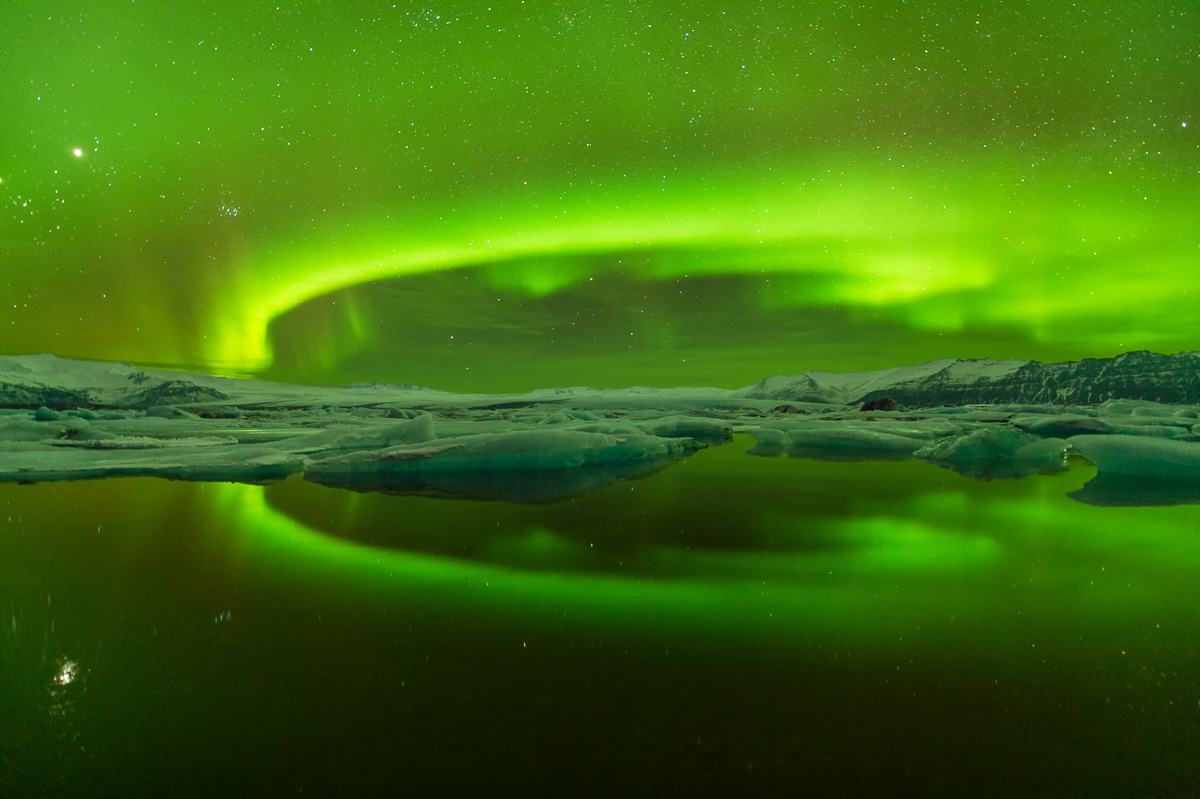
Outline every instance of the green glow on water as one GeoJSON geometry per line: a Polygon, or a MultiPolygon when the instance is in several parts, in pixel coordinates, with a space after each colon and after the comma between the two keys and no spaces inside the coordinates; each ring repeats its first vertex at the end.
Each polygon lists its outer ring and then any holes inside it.
{"type": "Polygon", "coordinates": [[[1008,623],[1012,585],[1039,576],[1022,601],[1048,602],[1037,614],[1039,625],[1064,631],[1094,607],[1117,608],[1136,582],[1140,602],[1169,607],[1186,587],[1169,563],[1200,558],[1195,508],[1090,508],[1065,498],[1095,473],[1083,461],[1068,475],[985,485],[920,463],[838,463],[748,458],[736,443],[702,453],[659,475],[549,507],[500,505],[322,490],[295,481],[268,489],[232,485],[224,489],[244,503],[243,528],[264,534],[310,570],[356,573],[356,582],[409,593],[415,585],[485,614],[497,606],[554,624],[564,612],[578,623],[607,628],[636,619],[701,636],[727,636],[743,645],[791,648],[799,636],[831,637],[875,649],[922,625],[930,636],[951,634],[940,626],[952,615],[988,656],[1003,657],[1008,638],[988,638],[988,626],[1008,623]],[[1050,545],[1067,547],[1080,563],[1066,571],[1051,569],[1041,577],[1035,563],[1050,545]],[[314,521],[334,535],[321,534],[274,508],[314,521]],[[863,485],[879,486],[879,497],[863,491],[863,485]]]}
{"type": "Polygon", "coordinates": [[[1098,509],[1066,498],[1095,472],[1081,461],[1067,474],[984,484],[917,462],[839,463],[746,457],[740,441],[700,453],[647,479],[554,505],[536,506],[352,493],[291,480],[268,487],[132,479],[0,487],[0,692],[0,752],[9,759],[0,787],[14,795],[116,791],[132,774],[153,793],[186,783],[210,795],[219,775],[234,773],[261,792],[282,778],[318,792],[371,794],[399,779],[422,795],[508,782],[513,764],[544,777],[547,791],[582,774],[611,796],[654,782],[693,785],[698,750],[710,779],[783,788],[831,762],[830,787],[873,788],[892,784],[896,767],[916,786],[998,786],[1017,794],[1046,787],[1143,795],[1165,785],[1200,785],[1193,729],[1197,704],[1200,523],[1196,506],[1098,509]],[[596,750],[610,753],[602,771],[593,770],[596,750]]]}

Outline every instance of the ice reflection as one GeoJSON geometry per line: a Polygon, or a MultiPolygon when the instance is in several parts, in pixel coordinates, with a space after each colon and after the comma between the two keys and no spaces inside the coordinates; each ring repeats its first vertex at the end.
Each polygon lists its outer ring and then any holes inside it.
{"type": "MultiPolygon", "coordinates": [[[[969,492],[993,491],[960,479],[924,463],[815,464],[803,461],[780,463],[745,457],[737,443],[707,450],[648,479],[621,483],[572,500],[542,506],[452,501],[316,490],[303,480],[275,485],[265,491],[266,504],[307,527],[350,542],[392,551],[529,572],[605,575],[626,579],[737,580],[764,576],[804,585],[828,576],[830,569],[880,574],[941,572],[948,568],[986,570],[998,563],[1005,524],[978,525],[979,505],[991,502],[985,497],[969,503],[969,492]]],[[[1036,492],[1034,483],[1011,488],[1021,496],[1036,492]]],[[[1067,486],[1055,485],[1058,506],[1067,486]]]]}
{"type": "MultiPolygon", "coordinates": [[[[1014,586],[1030,586],[1025,602],[1056,608],[1052,627],[1134,587],[1170,596],[1177,587],[1151,578],[1161,563],[1161,547],[1178,547],[1181,515],[1135,508],[1132,515],[1080,505],[1064,496],[1096,474],[1093,466],[1076,458],[1067,474],[984,484],[922,462],[839,464],[789,459],[783,463],[745,456],[735,445],[707,450],[647,480],[617,484],[595,494],[546,507],[362,494],[322,489],[300,480],[264,488],[226,485],[215,498],[246,532],[243,569],[270,569],[309,575],[324,573],[344,595],[349,573],[363,595],[403,596],[405,603],[425,601],[427,591],[482,613],[535,618],[559,625],[564,611],[601,627],[648,630],[658,624],[751,642],[786,628],[804,631],[805,641],[828,635],[857,637],[876,646],[930,628],[931,619],[973,618],[983,629],[1013,624],[1009,611],[1014,586]],[[1074,560],[1047,582],[1029,580],[1029,564],[1069,546],[1074,560]],[[1091,575],[1104,572],[1113,551],[1120,551],[1128,577],[1105,587],[1091,575]]],[[[994,639],[1000,653],[1012,647],[1004,636],[994,639]]]]}

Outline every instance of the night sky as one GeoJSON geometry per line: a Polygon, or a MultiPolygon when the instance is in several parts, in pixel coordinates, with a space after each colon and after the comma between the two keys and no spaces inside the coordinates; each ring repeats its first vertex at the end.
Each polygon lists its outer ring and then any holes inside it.
{"type": "Polygon", "coordinates": [[[1194,2],[692,2],[299,3],[91,1],[5,3],[0,9],[0,353],[42,352],[318,382],[382,380],[457,390],[521,390],[558,385],[744,385],[771,373],[879,368],[943,357],[1103,358],[1136,348],[1167,352],[1200,348],[1200,10],[1194,2]]]}

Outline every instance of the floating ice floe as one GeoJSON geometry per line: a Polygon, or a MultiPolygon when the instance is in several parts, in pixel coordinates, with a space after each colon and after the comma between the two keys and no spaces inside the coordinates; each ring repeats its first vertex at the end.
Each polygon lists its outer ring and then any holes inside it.
{"type": "Polygon", "coordinates": [[[258,483],[274,482],[300,470],[304,464],[302,457],[281,452],[273,448],[249,445],[213,446],[202,438],[195,446],[134,447],[117,449],[109,448],[56,447],[36,450],[4,452],[0,464],[0,482],[66,481],[128,476],[154,476],[169,479],[258,483]]]}
{"type": "Polygon", "coordinates": [[[1071,446],[1060,438],[1044,438],[1010,427],[993,427],[978,429],[963,435],[948,438],[928,444],[914,453],[916,458],[976,479],[1019,479],[1033,474],[1065,471],[1068,467],[1066,458],[1071,446]]]}
{"type": "MultiPolygon", "coordinates": [[[[555,501],[651,474],[707,446],[720,445],[741,432],[756,438],[750,455],[849,461],[918,459],[979,480],[1010,479],[1067,469],[1067,455],[1075,451],[1096,463],[1100,474],[1074,497],[1095,504],[1146,504],[1200,501],[1200,431],[1196,406],[1109,398],[1100,405],[1048,404],[1037,386],[1000,404],[906,409],[892,402],[842,403],[835,401],[895,384],[932,386],[940,380],[997,380],[1028,371],[1022,362],[933,362],[914,368],[839,376],[816,372],[795,380],[771,379],[741,392],[716,389],[546,389],[525,394],[457,395],[414,386],[373,384],[341,388],[298,386],[139,369],[126,364],[71,361],[45,356],[0,356],[0,431],[0,482],[89,479],[127,475],[265,483],[298,473],[313,481],[345,488],[536,502],[555,501]]],[[[1190,356],[1170,361],[1177,366],[1198,360],[1190,356]]]]}
{"type": "Polygon", "coordinates": [[[702,447],[692,439],[671,439],[641,434],[620,435],[574,430],[533,429],[501,433],[475,435],[357,452],[308,462],[305,468],[305,479],[329,486],[396,493],[421,493],[523,502],[553,502],[598,490],[620,480],[637,479],[662,469],[702,447]]]}
{"type": "Polygon", "coordinates": [[[911,458],[914,452],[935,438],[954,434],[962,429],[939,419],[900,420],[892,416],[877,420],[855,416],[848,419],[770,421],[748,431],[758,443],[747,452],[752,455],[770,457],[786,454],[795,458],[847,461],[864,460],[901,460],[911,458]]]}
{"type": "Polygon", "coordinates": [[[731,422],[703,417],[674,415],[643,424],[640,427],[655,437],[676,438],[688,438],[707,444],[718,444],[730,440],[733,434],[731,422]]]}
{"type": "Polygon", "coordinates": [[[531,429],[502,433],[484,434],[373,449],[312,461],[306,470],[309,475],[372,470],[410,471],[564,469],[594,464],[642,462],[680,457],[698,448],[698,444],[646,435],[618,436],[574,430],[531,429]]]}
{"type": "Polygon", "coordinates": [[[277,441],[275,446],[284,451],[299,453],[319,453],[330,455],[339,451],[344,452],[370,450],[375,451],[403,445],[427,442],[435,439],[432,415],[425,413],[411,419],[379,425],[356,427],[340,427],[324,429],[277,441]]]}
{"type": "Polygon", "coordinates": [[[1148,505],[1168,505],[1200,502],[1200,443],[1148,437],[1120,436],[1080,436],[1068,440],[1075,450],[1098,468],[1097,477],[1069,496],[1087,504],[1106,506],[1148,505]]]}

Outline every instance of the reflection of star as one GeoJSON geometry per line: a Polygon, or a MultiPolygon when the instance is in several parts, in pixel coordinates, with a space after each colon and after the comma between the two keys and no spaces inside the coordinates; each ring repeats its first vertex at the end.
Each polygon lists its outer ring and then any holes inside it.
{"type": "Polygon", "coordinates": [[[73,155],[78,158],[82,157],[84,153],[83,149],[78,147],[73,149],[73,155]]]}

